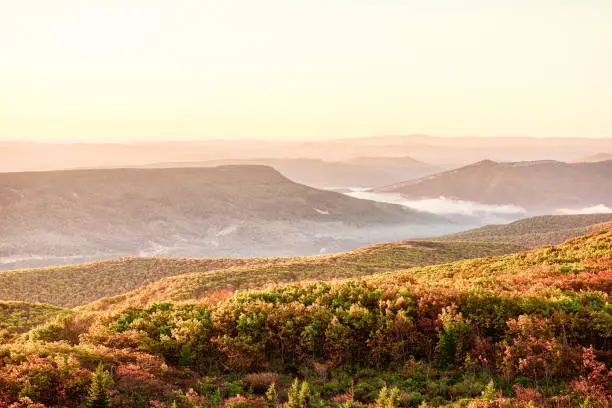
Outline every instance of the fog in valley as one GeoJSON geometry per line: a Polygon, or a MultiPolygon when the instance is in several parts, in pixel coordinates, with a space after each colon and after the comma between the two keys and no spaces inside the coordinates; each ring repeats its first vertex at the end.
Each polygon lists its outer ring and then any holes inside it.
{"type": "Polygon", "coordinates": [[[511,204],[503,205],[489,205],[475,202],[451,199],[443,197],[417,200],[411,200],[406,198],[399,194],[391,194],[379,193],[368,191],[354,191],[354,188],[344,194],[357,198],[400,205],[420,211],[430,212],[439,215],[445,216],[456,221],[463,221],[467,226],[471,220],[472,225],[482,225],[494,223],[504,223],[523,218],[528,214],[526,210],[522,208],[511,204]]]}

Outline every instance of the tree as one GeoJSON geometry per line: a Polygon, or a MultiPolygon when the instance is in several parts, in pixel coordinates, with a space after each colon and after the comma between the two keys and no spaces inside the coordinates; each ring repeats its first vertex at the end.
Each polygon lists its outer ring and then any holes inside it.
{"type": "Polygon", "coordinates": [[[92,377],[92,381],[89,390],[89,396],[87,406],[89,408],[110,408],[108,394],[108,385],[110,382],[110,376],[108,372],[104,370],[102,363],[100,363],[97,368],[92,377]]]}
{"type": "Polygon", "coordinates": [[[301,407],[306,408],[311,406],[312,392],[311,394],[310,384],[306,380],[302,382],[302,384],[300,388],[299,400],[300,400],[301,407]]]}
{"type": "Polygon", "coordinates": [[[395,408],[399,407],[399,388],[395,387],[389,390],[386,386],[380,390],[378,398],[376,402],[376,408],[395,408]]]}
{"type": "Polygon", "coordinates": [[[288,401],[285,405],[285,408],[301,408],[300,393],[300,381],[296,378],[288,392],[288,401]]]}
{"type": "Polygon", "coordinates": [[[471,323],[463,317],[462,313],[457,311],[456,306],[448,306],[443,309],[439,316],[442,327],[439,331],[439,340],[436,349],[438,362],[441,367],[447,367],[455,363],[459,356],[465,351],[467,339],[472,329],[471,323]]]}
{"type": "Polygon", "coordinates": [[[494,401],[497,397],[497,393],[495,388],[495,384],[493,380],[491,380],[487,385],[483,391],[482,394],[482,399],[489,402],[494,401]]]}
{"type": "Polygon", "coordinates": [[[275,385],[273,382],[269,387],[266,393],[266,397],[267,405],[268,408],[273,408],[277,405],[278,396],[275,385]]]}
{"type": "Polygon", "coordinates": [[[26,380],[20,392],[19,391],[19,396],[20,398],[29,397],[34,397],[34,392],[32,388],[31,384],[29,380],[26,380]]]}
{"type": "Polygon", "coordinates": [[[191,348],[190,344],[185,344],[182,348],[181,350],[179,364],[186,367],[191,366],[193,357],[191,348]]]}
{"type": "Polygon", "coordinates": [[[299,379],[295,379],[288,393],[288,402],[283,406],[286,408],[308,408],[312,406],[313,395],[311,390],[310,385],[306,380],[301,383],[301,385],[299,379]]]}

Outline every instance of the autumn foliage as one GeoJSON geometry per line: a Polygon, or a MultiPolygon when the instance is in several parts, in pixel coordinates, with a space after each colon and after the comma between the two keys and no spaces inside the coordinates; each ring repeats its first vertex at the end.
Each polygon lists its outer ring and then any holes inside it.
{"type": "Polygon", "coordinates": [[[42,327],[0,347],[0,407],[25,407],[24,398],[46,406],[81,406],[86,403],[96,368],[105,367],[109,374],[107,397],[110,406],[162,407],[270,406],[268,395],[275,395],[272,405],[357,407],[362,406],[407,407],[448,405],[481,407],[530,406],[608,406],[610,401],[612,325],[610,298],[612,247],[612,230],[603,230],[562,244],[518,254],[406,270],[363,278],[329,282],[313,281],[240,292],[227,300],[153,303],[145,307],[130,307],[95,315],[70,326],[74,318],[61,320],[79,334],[68,336],[65,331],[52,331],[42,340],[34,336],[42,327]]]}

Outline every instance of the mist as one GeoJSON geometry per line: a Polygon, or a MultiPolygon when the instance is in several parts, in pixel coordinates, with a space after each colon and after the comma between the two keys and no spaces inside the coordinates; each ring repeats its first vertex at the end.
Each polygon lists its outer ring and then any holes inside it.
{"type": "Polygon", "coordinates": [[[356,198],[365,199],[380,202],[395,204],[410,208],[415,210],[428,212],[457,219],[466,220],[466,223],[477,225],[496,223],[504,223],[513,221],[527,216],[527,212],[524,208],[510,204],[504,205],[490,205],[476,202],[452,199],[441,196],[439,198],[412,200],[406,198],[398,194],[391,194],[377,193],[361,189],[351,188],[343,194],[356,198]]]}
{"type": "Polygon", "coordinates": [[[580,209],[558,209],[555,213],[563,215],[582,214],[597,214],[612,213],[612,208],[609,207],[603,204],[598,205],[584,208],[580,209]]]}

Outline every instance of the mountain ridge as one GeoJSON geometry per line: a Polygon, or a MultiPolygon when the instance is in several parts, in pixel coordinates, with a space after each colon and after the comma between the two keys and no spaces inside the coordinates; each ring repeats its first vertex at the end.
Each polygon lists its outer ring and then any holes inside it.
{"type": "Polygon", "coordinates": [[[612,150],[612,139],[503,137],[478,138],[474,137],[438,137],[422,135],[381,137],[350,138],[321,141],[220,140],[169,142],[95,143],[57,143],[0,141],[0,148],[6,156],[0,166],[0,171],[51,170],[88,166],[92,167],[126,165],[140,165],[156,162],[177,162],[253,158],[269,156],[272,151],[277,158],[316,158],[326,160],[345,160],[363,156],[373,156],[388,157],[407,156],[439,166],[447,167],[461,165],[480,160],[486,157],[501,161],[518,160],[534,160],[544,158],[566,161],[612,150]]]}
{"type": "Polygon", "coordinates": [[[272,168],[266,166],[247,165],[206,168],[70,170],[51,172],[0,173],[0,239],[1,267],[22,267],[140,255],[158,255],[186,257],[309,255],[319,253],[323,247],[328,252],[336,252],[383,240],[391,240],[404,229],[430,229],[429,223],[447,227],[454,225],[442,217],[394,205],[356,199],[336,192],[320,190],[293,182],[272,168]]]}
{"type": "Polygon", "coordinates": [[[576,163],[572,164],[556,161],[500,162],[489,160],[483,160],[460,168],[417,179],[377,188],[373,191],[384,193],[397,193],[411,199],[436,198],[442,196],[494,205],[513,204],[534,212],[552,212],[565,208],[577,209],[599,205],[612,205],[612,161],[593,163],[576,163]]]}

